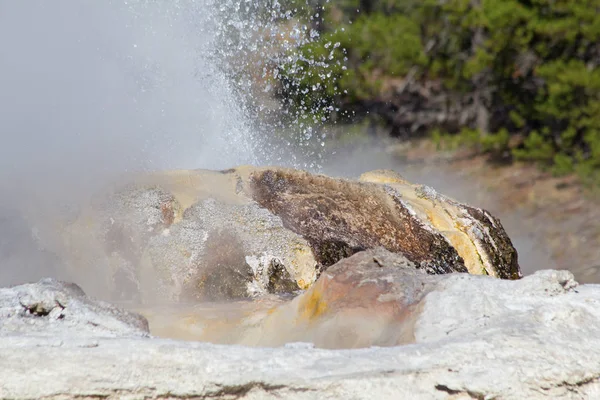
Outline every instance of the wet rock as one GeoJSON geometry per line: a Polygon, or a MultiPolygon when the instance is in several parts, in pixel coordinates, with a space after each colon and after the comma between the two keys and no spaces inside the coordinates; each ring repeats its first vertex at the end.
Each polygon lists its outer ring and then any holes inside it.
{"type": "Polygon", "coordinates": [[[498,220],[484,211],[464,205],[437,193],[431,188],[410,184],[394,172],[376,171],[363,175],[360,181],[337,179],[290,169],[240,167],[225,171],[173,171],[136,177],[133,183],[118,188],[84,208],[79,217],[63,227],[63,249],[59,252],[72,268],[73,281],[82,282],[91,281],[89,274],[104,274],[93,278],[94,287],[106,285],[113,299],[140,301],[144,303],[215,299],[234,299],[286,293],[309,288],[323,271],[340,260],[366,249],[380,247],[405,256],[418,268],[432,274],[463,272],[513,279],[520,277],[516,252],[498,220]]]}
{"type": "Polygon", "coordinates": [[[331,348],[354,348],[374,346],[392,346],[414,342],[414,325],[421,307],[420,301],[433,289],[442,278],[438,275],[430,275],[419,269],[404,256],[392,253],[382,248],[378,248],[358,253],[340,261],[323,273],[312,287],[288,303],[270,308],[257,308],[249,315],[242,315],[225,325],[213,320],[203,320],[188,327],[202,333],[195,339],[217,343],[239,344],[255,346],[278,346],[292,342],[309,342],[318,347],[331,348]]]}
{"type": "Polygon", "coordinates": [[[382,246],[389,250],[403,254],[423,267],[435,264],[437,271],[431,268],[431,272],[467,272],[464,262],[458,253],[440,233],[428,228],[422,221],[412,216],[409,210],[400,203],[394,205],[392,198],[380,186],[333,179],[323,176],[284,170],[278,171],[269,170],[253,175],[253,198],[262,206],[281,217],[287,227],[300,234],[310,242],[322,270],[342,259],[364,249],[382,246]]]}
{"type": "Polygon", "coordinates": [[[269,264],[268,268],[266,272],[267,282],[265,286],[269,294],[289,294],[300,290],[300,288],[295,280],[290,275],[284,265],[279,262],[272,260],[269,264]]]}
{"type": "Polygon", "coordinates": [[[210,234],[206,244],[206,249],[204,257],[206,268],[200,269],[198,281],[193,292],[203,293],[205,298],[213,301],[220,300],[235,299],[249,297],[248,286],[252,282],[253,272],[249,265],[246,263],[245,254],[243,250],[243,245],[235,235],[229,232],[220,232],[210,234]]]}
{"type": "Polygon", "coordinates": [[[80,287],[74,284],[48,279],[44,279],[36,283],[17,286],[10,288],[0,289],[0,336],[13,335],[28,335],[66,337],[144,337],[148,336],[148,324],[145,318],[140,315],[119,309],[109,304],[88,298],[80,287]]]}
{"type": "MultiPolygon", "coordinates": [[[[494,284],[494,279],[471,283],[475,288],[490,285],[488,292],[474,294],[465,289],[465,298],[462,303],[463,309],[456,311],[458,298],[438,306],[441,310],[452,307],[452,311],[439,312],[430,306],[432,299],[443,298],[461,286],[459,281],[470,275],[464,274],[436,275],[428,274],[402,255],[390,252],[382,247],[361,252],[340,261],[326,270],[310,288],[290,301],[277,303],[272,301],[239,306],[240,312],[226,311],[227,317],[209,316],[196,309],[175,312],[169,311],[170,319],[166,320],[159,314],[150,312],[150,322],[163,318],[158,324],[168,325],[173,337],[198,340],[224,344],[239,344],[253,346],[279,346],[292,342],[308,342],[318,347],[329,348],[355,348],[375,346],[394,346],[427,340],[435,329],[448,327],[448,322],[427,324],[425,320],[464,313],[480,304],[480,299],[505,296],[498,288],[505,286],[506,292],[514,294],[514,287],[507,284],[494,284]],[[452,278],[455,286],[446,283],[452,278]],[[423,317],[424,309],[429,313],[423,317]]],[[[521,294],[544,296],[566,294],[576,286],[569,273],[560,273],[557,277],[541,283],[539,278],[524,280],[519,289],[521,294]]],[[[466,316],[458,319],[453,323],[479,329],[466,316]]],[[[500,307],[497,311],[505,318],[510,318],[510,312],[500,307]]],[[[488,318],[492,318],[494,311],[482,309],[482,313],[488,312],[488,318]]]]}
{"type": "Polygon", "coordinates": [[[409,183],[402,175],[395,171],[382,169],[378,169],[380,170],[375,170],[366,172],[360,175],[359,180],[365,182],[379,183],[381,184],[398,183],[407,184],[409,183]]]}
{"type": "Polygon", "coordinates": [[[285,229],[280,219],[254,203],[242,204],[229,204],[209,198],[190,206],[183,215],[181,221],[162,234],[151,238],[145,248],[139,263],[140,284],[144,293],[160,292],[164,298],[174,301],[185,299],[202,300],[219,300],[255,296],[279,290],[284,286],[286,277],[292,280],[296,289],[302,284],[305,288],[308,283],[314,281],[316,273],[315,263],[309,244],[302,237],[289,230],[285,229]],[[281,269],[278,265],[285,269],[285,275],[281,269]]]}
{"type": "Polygon", "coordinates": [[[361,250],[382,246],[390,251],[402,254],[431,273],[468,272],[515,280],[521,276],[518,264],[516,251],[498,220],[489,215],[486,211],[463,205],[424,186],[409,184],[398,175],[391,172],[374,171],[363,175],[363,182],[348,181],[292,170],[278,169],[267,169],[254,172],[251,178],[253,200],[282,218],[286,227],[301,235],[310,242],[322,270],[341,259],[361,250]]]}

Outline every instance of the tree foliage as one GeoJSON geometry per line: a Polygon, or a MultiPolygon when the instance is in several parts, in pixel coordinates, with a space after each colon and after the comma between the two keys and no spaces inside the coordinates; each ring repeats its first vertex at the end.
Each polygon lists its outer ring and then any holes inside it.
{"type": "Polygon", "coordinates": [[[307,62],[300,78],[300,90],[289,94],[296,104],[321,101],[318,97],[323,95],[331,109],[348,110],[377,113],[368,106],[378,99],[392,102],[395,91],[408,79],[418,83],[439,82],[445,92],[462,98],[464,103],[476,109],[471,118],[466,119],[459,130],[479,138],[479,144],[488,148],[508,147],[515,158],[539,162],[559,174],[575,171],[595,179],[600,175],[600,10],[600,0],[337,0],[318,3],[324,13],[321,39],[300,51],[321,57],[323,64],[307,62]]]}

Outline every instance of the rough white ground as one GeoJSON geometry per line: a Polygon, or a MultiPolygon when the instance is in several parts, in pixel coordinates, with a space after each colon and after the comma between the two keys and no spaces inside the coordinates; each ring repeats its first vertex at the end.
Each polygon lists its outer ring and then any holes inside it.
{"type": "Polygon", "coordinates": [[[53,279],[44,279],[37,283],[21,285],[11,288],[0,288],[0,337],[7,335],[36,335],[56,337],[64,336],[67,340],[72,337],[149,337],[148,322],[140,315],[122,310],[107,303],[88,298],[80,287],[74,284],[61,282],[53,279]]]}
{"type": "Polygon", "coordinates": [[[370,348],[355,350],[321,350],[301,343],[273,349],[226,346],[138,337],[104,338],[83,335],[65,325],[63,333],[36,331],[27,335],[0,327],[0,398],[92,398],[297,399],[556,399],[600,399],[600,285],[577,286],[570,273],[562,271],[542,271],[518,281],[507,281],[461,274],[449,275],[438,290],[428,294],[416,330],[416,344],[390,348],[370,348]]]}

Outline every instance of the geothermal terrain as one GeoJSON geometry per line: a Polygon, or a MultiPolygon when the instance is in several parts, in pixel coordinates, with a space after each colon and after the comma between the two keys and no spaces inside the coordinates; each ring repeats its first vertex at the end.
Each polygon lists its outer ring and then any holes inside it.
{"type": "Polygon", "coordinates": [[[9,398],[356,398],[594,398],[599,392],[600,286],[578,284],[569,271],[543,270],[522,278],[517,254],[500,221],[487,211],[460,203],[427,186],[411,184],[394,171],[380,170],[365,173],[357,180],[334,178],[291,169],[242,167],[223,171],[183,170],[138,176],[93,199],[70,218],[55,222],[54,253],[63,272],[98,294],[90,298],[79,285],[50,279],[0,290],[1,396],[9,398]]]}
{"type": "Polygon", "coordinates": [[[579,206],[557,189],[562,202],[545,201],[564,219],[544,218],[550,213],[526,214],[502,205],[527,203],[522,192],[508,191],[511,184],[488,191],[465,170],[485,170],[481,164],[438,163],[438,157],[401,142],[342,146],[329,138],[318,117],[320,110],[306,110],[284,118],[270,80],[280,69],[300,66],[293,46],[313,43],[309,27],[297,23],[279,3],[241,2],[135,0],[106,2],[16,2],[0,4],[0,139],[0,399],[495,399],[600,399],[600,291],[592,213],[573,213],[579,206]]]}

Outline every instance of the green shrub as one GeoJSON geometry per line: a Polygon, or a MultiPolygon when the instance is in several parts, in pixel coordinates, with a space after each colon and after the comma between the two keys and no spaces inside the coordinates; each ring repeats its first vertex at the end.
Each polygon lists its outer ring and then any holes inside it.
{"type": "Polygon", "coordinates": [[[440,82],[444,91],[456,98],[466,98],[481,92],[490,114],[488,132],[478,132],[475,120],[468,120],[453,137],[432,128],[431,136],[439,147],[472,146],[484,152],[503,154],[508,152],[516,159],[534,162],[558,175],[575,172],[588,181],[597,182],[600,169],[600,12],[600,0],[505,0],[501,1],[489,0],[335,0],[310,2],[325,8],[325,31],[319,42],[300,48],[303,59],[300,69],[288,68],[280,76],[286,97],[291,100],[291,106],[305,110],[323,108],[351,113],[358,111],[374,113],[368,105],[394,96],[389,86],[408,77],[418,82],[433,81],[440,82]],[[333,53],[327,44],[340,43],[333,53]],[[515,135],[523,140],[510,140],[515,135]]]}

